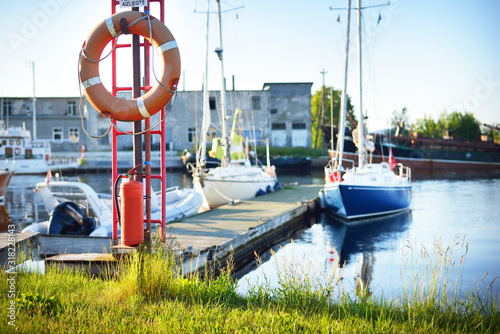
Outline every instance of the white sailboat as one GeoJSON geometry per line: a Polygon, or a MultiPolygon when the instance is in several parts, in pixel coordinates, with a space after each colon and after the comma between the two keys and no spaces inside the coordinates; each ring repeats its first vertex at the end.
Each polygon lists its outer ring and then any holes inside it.
{"type": "Polygon", "coordinates": [[[345,58],[344,87],[341,102],[341,113],[339,123],[339,135],[336,155],[325,168],[325,177],[324,198],[326,207],[329,212],[346,220],[361,219],[394,213],[409,209],[412,195],[411,184],[411,170],[401,164],[391,164],[384,162],[377,164],[367,163],[367,155],[366,146],[368,142],[364,134],[362,99],[361,15],[361,0],[358,0],[358,40],[359,48],[359,83],[360,87],[359,118],[360,122],[357,133],[358,137],[357,143],[358,147],[358,167],[354,166],[354,161],[349,169],[343,165],[347,161],[343,157],[344,133],[347,108],[347,95],[346,91],[348,75],[350,9],[350,0],[348,0],[347,15],[347,36],[345,58]]]}
{"type": "MultiPolygon", "coordinates": [[[[220,60],[222,81],[221,96],[221,129],[222,135],[220,139],[221,161],[221,166],[210,169],[205,169],[204,164],[206,137],[210,123],[210,113],[208,99],[207,79],[208,65],[207,66],[204,81],[204,91],[203,118],[200,145],[200,158],[193,173],[193,182],[197,191],[202,191],[207,201],[206,205],[211,207],[253,198],[257,195],[280,189],[274,166],[271,166],[268,158],[266,166],[251,165],[247,151],[243,150],[243,139],[236,129],[236,122],[242,111],[236,109],[233,121],[233,127],[228,141],[226,127],[226,116],[225,91],[222,40],[220,1],[217,0],[220,47],[215,50],[220,60]],[[230,155],[226,154],[229,149],[230,155]]],[[[208,56],[208,7],[207,9],[207,58],[208,56]]],[[[212,151],[216,152],[219,141],[215,140],[212,151]]]]}

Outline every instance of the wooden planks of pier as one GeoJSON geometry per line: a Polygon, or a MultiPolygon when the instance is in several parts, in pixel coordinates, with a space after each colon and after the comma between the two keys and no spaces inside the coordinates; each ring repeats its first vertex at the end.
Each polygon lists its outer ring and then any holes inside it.
{"type": "Polygon", "coordinates": [[[303,228],[307,214],[316,209],[319,204],[317,198],[322,186],[318,185],[302,185],[286,189],[232,205],[225,205],[211,211],[184,219],[168,226],[167,233],[178,242],[180,248],[185,251],[191,251],[195,255],[201,255],[193,261],[185,263],[185,271],[202,270],[207,260],[217,259],[222,261],[231,253],[238,265],[244,257],[252,257],[255,250],[264,248],[278,242],[294,230],[303,228]]]}
{"type": "MultiPolygon", "coordinates": [[[[170,242],[174,242],[186,256],[188,260],[184,262],[185,272],[195,270],[202,271],[206,262],[216,260],[222,263],[229,255],[233,256],[236,264],[240,266],[249,261],[249,257],[253,258],[254,251],[262,251],[270,246],[288,238],[296,231],[307,227],[308,214],[313,212],[319,204],[317,198],[322,185],[303,185],[299,186],[287,187],[283,190],[231,205],[225,205],[207,212],[200,214],[167,225],[167,236],[170,242]],[[193,256],[193,260],[189,260],[190,255],[193,256]]],[[[45,257],[55,255],[47,258],[46,262],[51,265],[68,263],[69,267],[94,266],[98,272],[109,261],[114,263],[114,258],[111,254],[113,246],[110,238],[93,238],[78,236],[64,236],[38,235],[31,236],[33,245],[38,249],[38,255],[45,257]],[[101,254],[108,254],[104,258],[101,254]]]]}

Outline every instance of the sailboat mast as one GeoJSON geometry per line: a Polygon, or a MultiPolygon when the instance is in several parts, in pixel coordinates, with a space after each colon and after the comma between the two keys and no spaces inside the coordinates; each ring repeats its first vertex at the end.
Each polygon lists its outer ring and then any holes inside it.
{"type": "Polygon", "coordinates": [[[358,27],[358,38],[359,52],[358,56],[359,66],[359,110],[358,133],[358,141],[359,145],[358,152],[358,167],[363,168],[365,164],[364,128],[363,106],[362,103],[362,48],[361,15],[361,0],[357,0],[357,7],[358,15],[357,19],[358,27]]]}
{"type": "Polygon", "coordinates": [[[347,108],[347,92],[346,94],[347,86],[348,68],[349,50],[349,46],[350,42],[349,38],[350,32],[350,4],[351,0],[348,0],[347,9],[347,29],[345,60],[344,83],[343,90],[341,98],[341,113],[339,123],[339,132],[337,142],[337,150],[339,157],[339,170],[342,166],[342,163],[344,147],[345,128],[347,108]]]}
{"type": "Polygon", "coordinates": [[[206,58],[205,71],[203,79],[203,117],[201,129],[200,134],[200,150],[199,163],[197,160],[197,166],[204,165],[205,161],[206,153],[206,142],[208,129],[210,125],[210,112],[209,108],[208,85],[208,64],[209,42],[209,4],[210,0],[207,0],[206,28],[206,58]]]}
{"type": "Polygon", "coordinates": [[[32,64],[33,74],[33,94],[32,107],[33,123],[32,140],[36,140],[37,138],[37,126],[36,117],[37,119],[36,104],[35,85],[35,64],[33,60],[32,64]]]}
{"type": "Polygon", "coordinates": [[[219,38],[220,46],[215,50],[220,60],[221,68],[221,79],[222,83],[221,92],[221,117],[222,125],[221,123],[222,135],[222,142],[224,149],[224,155],[222,159],[222,166],[227,162],[227,136],[225,123],[226,119],[225,88],[225,81],[223,61],[223,55],[222,32],[221,15],[220,0],[217,0],[218,25],[219,29],[219,38]]]}

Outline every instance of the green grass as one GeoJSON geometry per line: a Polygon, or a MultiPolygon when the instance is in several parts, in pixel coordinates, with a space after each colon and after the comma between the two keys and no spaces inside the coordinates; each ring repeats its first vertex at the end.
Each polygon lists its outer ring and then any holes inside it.
{"type": "MultiPolygon", "coordinates": [[[[462,299],[457,292],[458,285],[449,284],[453,275],[457,275],[453,268],[453,248],[443,248],[437,242],[434,253],[430,254],[408,242],[402,257],[405,264],[402,274],[403,281],[408,283],[402,296],[393,300],[372,297],[368,287],[360,286],[353,298],[342,292],[339,285],[342,269],[335,266],[335,272],[327,279],[305,264],[297,264],[297,260],[279,264],[278,288],[272,288],[268,282],[251,288],[246,296],[236,294],[236,283],[231,277],[231,261],[216,277],[212,268],[206,268],[207,275],[203,278],[196,274],[185,275],[180,269],[180,260],[167,248],[156,245],[153,252],[142,251],[123,262],[117,274],[109,274],[99,278],[80,272],[50,268],[43,274],[20,272],[16,273],[16,331],[27,333],[125,333],[133,332],[174,333],[402,333],[498,333],[500,329],[500,314],[497,307],[498,301],[475,288],[462,299]],[[420,265],[431,269],[416,272],[420,265]]],[[[0,273],[0,332],[13,332],[14,328],[7,325],[7,308],[11,300],[8,296],[10,274],[0,273]]]]}

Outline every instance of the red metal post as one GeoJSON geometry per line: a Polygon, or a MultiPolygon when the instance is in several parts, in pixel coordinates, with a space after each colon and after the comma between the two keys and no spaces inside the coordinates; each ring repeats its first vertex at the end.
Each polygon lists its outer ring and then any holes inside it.
{"type": "MultiPolygon", "coordinates": [[[[151,89],[150,76],[150,60],[151,54],[149,41],[145,39],[143,43],[134,39],[135,35],[132,44],[118,44],[112,53],[112,92],[115,97],[118,91],[132,91],[134,99],[141,95],[142,91],[146,92],[151,89]],[[117,64],[116,51],[120,48],[130,47],[135,48],[133,47],[144,46],[144,81],[142,87],[140,84],[140,76],[134,71],[134,87],[118,87],[117,80],[117,64]],[[138,83],[136,77],[139,78],[138,83]]],[[[166,225],[165,211],[166,201],[165,195],[166,187],[166,154],[165,121],[160,124],[160,130],[147,131],[145,135],[145,160],[146,208],[146,222],[147,228],[145,232],[145,240],[149,240],[151,233],[151,205],[150,198],[155,195],[151,193],[151,178],[161,179],[161,220],[156,220],[153,222],[161,224],[162,241],[165,241],[166,225]],[[160,135],[160,175],[151,175],[151,134],[160,135]]],[[[114,184],[119,176],[117,162],[117,136],[126,134],[118,131],[113,126],[112,133],[112,179],[114,184]]],[[[113,200],[113,239],[116,245],[118,239],[117,234],[118,222],[117,209],[113,200]]],[[[149,0],[149,3],[155,2],[159,3],[160,19],[163,23],[165,18],[164,11],[164,0],[149,0]]],[[[142,161],[142,145],[134,143],[134,164],[137,165],[137,152],[140,152],[142,161]]],[[[112,14],[116,14],[116,8],[119,4],[119,0],[111,0],[111,10],[112,14]]],[[[149,118],[147,118],[144,125],[147,130],[152,126],[149,118]]],[[[165,114],[165,107],[159,113],[160,119],[164,120],[165,114]]],[[[144,9],[148,13],[151,9],[150,4],[144,9]]],[[[113,198],[117,195],[113,186],[112,192],[113,198]]],[[[134,132],[138,132],[140,128],[134,125],[134,132]]],[[[139,67],[135,62],[134,69],[139,67]]],[[[140,58],[135,55],[132,57],[136,59],[140,58]]],[[[112,40],[114,46],[117,40],[112,40]]]]}

